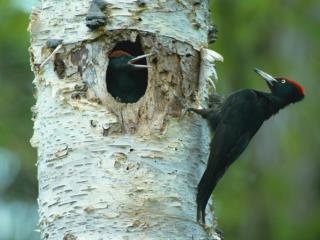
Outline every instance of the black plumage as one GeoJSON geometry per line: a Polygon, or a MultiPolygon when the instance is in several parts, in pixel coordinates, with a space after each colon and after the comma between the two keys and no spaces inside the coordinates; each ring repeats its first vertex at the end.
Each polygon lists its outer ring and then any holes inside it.
{"type": "Polygon", "coordinates": [[[110,94],[117,100],[121,102],[128,103],[133,103],[138,101],[144,94],[146,90],[148,82],[147,81],[147,68],[148,66],[144,64],[145,60],[139,65],[134,63],[138,61],[142,60],[149,55],[144,55],[137,57],[135,57],[126,52],[120,50],[116,50],[109,55],[110,60],[109,65],[107,71],[107,89],[110,94]]]}
{"type": "Polygon", "coordinates": [[[196,112],[208,120],[211,130],[216,132],[210,144],[210,152],[207,167],[198,185],[197,200],[197,220],[205,224],[205,209],[209,198],[216,185],[227,169],[239,156],[245,149],[264,121],[268,119],[275,114],[281,109],[292,103],[302,100],[304,97],[304,90],[299,84],[292,80],[283,77],[275,78],[257,69],[255,71],[265,79],[272,93],[263,92],[250,89],[246,89],[237,91],[231,94],[224,102],[218,101],[210,108],[201,110],[190,108],[189,110],[196,112]]]}

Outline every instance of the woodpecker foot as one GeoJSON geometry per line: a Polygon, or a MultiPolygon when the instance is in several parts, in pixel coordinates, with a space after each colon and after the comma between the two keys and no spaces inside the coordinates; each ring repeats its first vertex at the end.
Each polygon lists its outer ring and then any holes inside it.
{"type": "Polygon", "coordinates": [[[214,92],[210,94],[209,97],[208,102],[209,108],[214,106],[215,105],[221,105],[224,101],[225,100],[223,95],[221,95],[215,92],[214,92]]]}

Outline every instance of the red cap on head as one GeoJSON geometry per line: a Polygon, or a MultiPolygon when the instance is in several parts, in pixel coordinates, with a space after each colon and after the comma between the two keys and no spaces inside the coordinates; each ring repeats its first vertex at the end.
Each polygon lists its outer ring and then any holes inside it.
{"type": "Polygon", "coordinates": [[[275,79],[280,80],[285,80],[289,82],[297,88],[302,95],[306,95],[304,93],[304,89],[300,84],[293,80],[289,79],[285,77],[278,77],[275,79]]]}
{"type": "Polygon", "coordinates": [[[130,56],[132,55],[124,51],[120,50],[116,50],[112,52],[111,53],[109,56],[109,58],[115,58],[123,56],[130,56]]]}

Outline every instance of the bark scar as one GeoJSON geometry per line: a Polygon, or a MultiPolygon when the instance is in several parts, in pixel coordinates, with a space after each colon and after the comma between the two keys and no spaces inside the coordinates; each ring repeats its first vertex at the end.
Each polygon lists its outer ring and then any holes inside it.
{"type": "Polygon", "coordinates": [[[72,234],[69,233],[65,235],[63,239],[64,240],[77,240],[77,237],[72,234]]]}
{"type": "Polygon", "coordinates": [[[56,54],[54,60],[54,70],[57,74],[57,76],[61,79],[63,79],[65,76],[66,65],[65,64],[61,55],[62,54],[56,54]]]}

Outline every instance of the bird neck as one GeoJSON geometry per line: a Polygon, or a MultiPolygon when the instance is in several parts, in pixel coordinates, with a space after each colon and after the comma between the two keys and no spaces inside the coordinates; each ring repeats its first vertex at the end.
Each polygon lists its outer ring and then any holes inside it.
{"type": "Polygon", "coordinates": [[[273,115],[277,114],[280,109],[284,108],[287,104],[279,97],[271,93],[256,91],[255,91],[258,95],[259,96],[263,98],[267,108],[266,114],[265,118],[267,119],[271,117],[273,115]]]}
{"type": "Polygon", "coordinates": [[[282,98],[271,93],[267,93],[268,97],[268,101],[269,100],[271,104],[271,108],[273,109],[274,114],[278,112],[281,109],[288,105],[282,98]]]}

